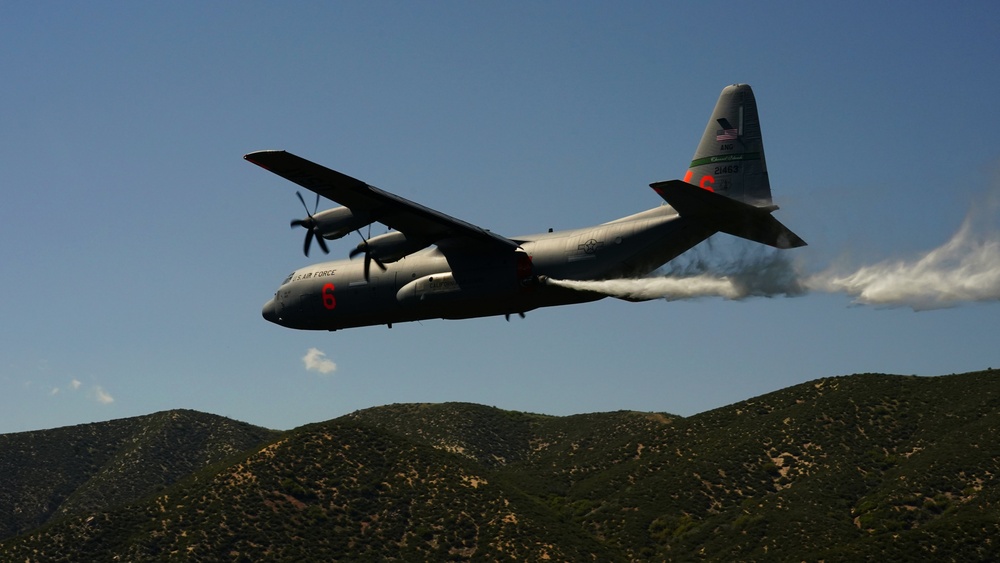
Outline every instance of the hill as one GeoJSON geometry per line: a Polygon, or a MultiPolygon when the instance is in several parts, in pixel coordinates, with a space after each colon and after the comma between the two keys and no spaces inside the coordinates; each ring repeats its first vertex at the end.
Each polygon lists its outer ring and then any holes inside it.
{"type": "Polygon", "coordinates": [[[25,532],[55,518],[84,514],[135,501],[161,490],[197,470],[276,437],[276,432],[220,417],[187,410],[176,410],[133,418],[40,431],[0,435],[0,470],[5,486],[0,488],[0,539],[25,532]]]}
{"type": "MultiPolygon", "coordinates": [[[[989,371],[941,377],[910,377],[870,374],[821,379],[688,418],[661,413],[618,412],[559,417],[513,412],[471,404],[389,405],[285,432],[215,465],[204,464],[159,491],[132,482],[153,482],[154,467],[141,479],[127,472],[128,463],[108,471],[102,495],[87,494],[80,478],[62,478],[62,492],[72,510],[47,517],[48,524],[0,542],[0,560],[163,560],[180,556],[212,560],[489,560],[512,558],[519,560],[847,560],[851,559],[1000,560],[1000,497],[996,477],[1000,470],[1000,372],[989,371]]],[[[11,435],[38,451],[57,451],[67,429],[11,435]]],[[[9,458],[6,442],[0,441],[0,469],[22,471],[25,456],[9,458]]],[[[0,499],[0,512],[11,513],[9,499],[25,498],[20,476],[10,494],[0,499]]],[[[97,443],[120,443],[102,436],[97,443]]]]}

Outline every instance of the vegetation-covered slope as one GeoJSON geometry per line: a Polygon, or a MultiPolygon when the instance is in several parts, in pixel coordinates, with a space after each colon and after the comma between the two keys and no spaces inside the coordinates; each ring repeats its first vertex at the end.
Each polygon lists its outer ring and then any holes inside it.
{"type": "MultiPolygon", "coordinates": [[[[333,421],[298,428],[227,463],[204,468],[143,501],[132,493],[124,504],[111,498],[125,473],[77,511],[32,532],[0,542],[0,560],[163,560],[182,556],[213,560],[310,559],[317,560],[542,560],[853,560],[868,558],[970,560],[1000,560],[1000,503],[996,477],[1000,469],[1000,372],[984,372],[937,378],[861,375],[814,381],[689,418],[660,414],[625,412],[556,417],[511,412],[470,404],[393,405],[360,411],[333,421]]],[[[16,467],[0,448],[0,468],[16,467]]],[[[58,437],[38,435],[41,442],[58,443],[58,437]]]]}
{"type": "Polygon", "coordinates": [[[120,420],[40,431],[0,435],[0,473],[4,486],[0,487],[0,539],[32,529],[54,517],[84,514],[135,501],[167,486],[197,470],[276,437],[279,433],[221,417],[187,410],[176,410],[120,420]]]}

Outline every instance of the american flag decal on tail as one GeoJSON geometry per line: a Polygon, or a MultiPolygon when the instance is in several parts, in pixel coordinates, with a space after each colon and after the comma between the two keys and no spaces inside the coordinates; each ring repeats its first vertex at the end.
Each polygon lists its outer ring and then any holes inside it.
{"type": "Polygon", "coordinates": [[[734,140],[738,139],[738,129],[734,128],[726,128],[728,129],[717,130],[716,141],[734,140]]]}

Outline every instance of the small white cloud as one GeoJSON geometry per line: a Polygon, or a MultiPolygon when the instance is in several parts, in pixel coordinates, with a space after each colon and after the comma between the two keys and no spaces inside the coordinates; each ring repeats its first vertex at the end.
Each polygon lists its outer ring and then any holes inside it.
{"type": "Polygon", "coordinates": [[[55,387],[50,391],[50,395],[55,395],[59,393],[60,392],[60,388],[59,387],[55,387]]]}
{"type": "Polygon", "coordinates": [[[306,370],[311,371],[315,371],[322,374],[328,374],[334,372],[337,367],[333,361],[327,358],[325,353],[316,348],[310,348],[306,354],[302,359],[306,370]]]}
{"type": "Polygon", "coordinates": [[[70,383],[70,387],[74,390],[78,390],[81,386],[82,382],[76,379],[73,379],[70,383]]]}
{"type": "Polygon", "coordinates": [[[114,398],[108,393],[100,386],[95,386],[94,391],[94,397],[96,401],[100,403],[105,405],[110,404],[114,402],[114,398]]]}

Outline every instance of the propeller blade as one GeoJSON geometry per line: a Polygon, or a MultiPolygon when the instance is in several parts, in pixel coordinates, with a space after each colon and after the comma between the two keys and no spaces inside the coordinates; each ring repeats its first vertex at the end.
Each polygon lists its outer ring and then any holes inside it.
{"type": "Polygon", "coordinates": [[[305,256],[308,256],[312,240],[314,234],[312,229],[307,229],[307,231],[304,243],[304,248],[303,248],[305,256]]]}
{"type": "MultiPolygon", "coordinates": [[[[350,251],[349,256],[351,258],[363,253],[364,255],[364,265],[363,269],[364,273],[364,277],[366,281],[370,281],[370,267],[372,260],[383,271],[387,271],[387,268],[383,262],[373,256],[370,251],[368,240],[361,233],[359,228],[357,232],[363,241],[358,246],[350,251]]],[[[369,223],[369,237],[371,226],[369,223]]]]}
{"type": "Polygon", "coordinates": [[[318,243],[321,249],[325,254],[329,254],[329,250],[327,245],[323,237],[317,233],[316,236],[317,243],[318,243]]]}
{"type": "Polygon", "coordinates": [[[292,219],[289,226],[293,228],[299,226],[307,229],[303,250],[305,255],[308,256],[313,237],[315,237],[322,251],[328,254],[329,252],[328,246],[318,230],[316,222],[313,216],[318,209],[320,196],[317,192],[314,208],[311,213],[301,193],[297,190],[296,194],[304,208],[307,215],[305,219],[292,219]]]}

